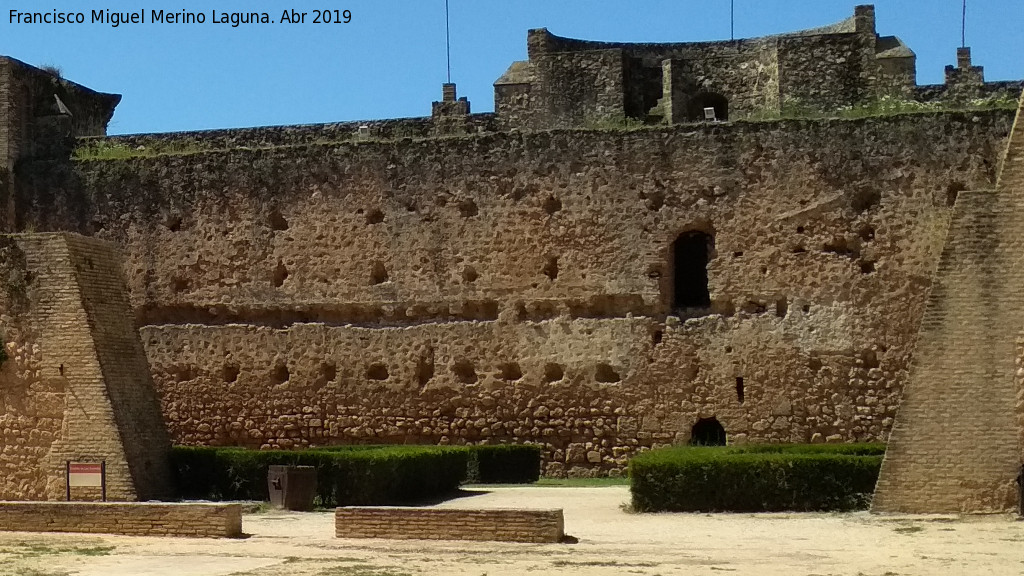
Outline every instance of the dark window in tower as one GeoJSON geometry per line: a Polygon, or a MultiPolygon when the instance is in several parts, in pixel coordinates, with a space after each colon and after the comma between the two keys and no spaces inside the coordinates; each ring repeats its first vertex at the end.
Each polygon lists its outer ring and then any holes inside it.
{"type": "Polygon", "coordinates": [[[703,232],[694,231],[681,234],[673,245],[674,275],[673,309],[696,308],[709,308],[711,303],[708,285],[708,274],[707,269],[714,242],[713,237],[703,232]]]}

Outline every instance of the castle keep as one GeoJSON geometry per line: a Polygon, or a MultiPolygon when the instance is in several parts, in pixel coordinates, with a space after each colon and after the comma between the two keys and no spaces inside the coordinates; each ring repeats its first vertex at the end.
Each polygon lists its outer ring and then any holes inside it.
{"type": "MultiPolygon", "coordinates": [[[[636,450],[673,443],[886,441],[897,415],[932,282],[958,199],[994,188],[1014,120],[1021,82],[987,82],[964,48],[941,86],[917,86],[914,53],[896,38],[876,34],[873,8],[864,6],[848,21],[823,29],[727,43],[619,44],[570,40],[536,29],[528,34],[529,61],[514,63],[495,84],[495,114],[475,114],[448,84],[429,118],[102,138],[118,96],[99,94],[13,60],[0,59],[0,190],[6,232],[71,232],[107,241],[121,249],[131,308],[169,435],[175,443],[284,448],[344,443],[538,443],[544,447],[546,474],[618,475],[636,450]]],[[[45,348],[39,376],[61,362],[59,349],[45,348]]],[[[0,369],[0,383],[17,377],[10,361],[0,369]]]]}

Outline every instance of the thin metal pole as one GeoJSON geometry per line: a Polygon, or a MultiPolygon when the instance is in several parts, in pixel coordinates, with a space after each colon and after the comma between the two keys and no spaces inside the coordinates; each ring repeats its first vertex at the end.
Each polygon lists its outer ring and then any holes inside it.
{"type": "Polygon", "coordinates": [[[966,27],[967,5],[967,0],[963,0],[962,23],[962,42],[961,47],[966,47],[966,27]]]}
{"type": "Polygon", "coordinates": [[[735,40],[735,0],[731,0],[731,13],[730,11],[731,17],[731,40],[735,40]]]}
{"type": "Polygon", "coordinates": [[[447,82],[451,84],[451,54],[450,31],[449,1],[450,0],[445,0],[446,18],[446,38],[447,60],[447,82]]]}

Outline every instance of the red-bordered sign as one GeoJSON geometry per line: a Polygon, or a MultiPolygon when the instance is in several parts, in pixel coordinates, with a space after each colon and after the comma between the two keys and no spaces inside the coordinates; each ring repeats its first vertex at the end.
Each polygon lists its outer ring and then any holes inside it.
{"type": "Polygon", "coordinates": [[[75,462],[66,461],[66,492],[67,500],[71,501],[71,489],[80,487],[93,488],[101,488],[103,501],[106,501],[105,460],[98,463],[75,462]]]}

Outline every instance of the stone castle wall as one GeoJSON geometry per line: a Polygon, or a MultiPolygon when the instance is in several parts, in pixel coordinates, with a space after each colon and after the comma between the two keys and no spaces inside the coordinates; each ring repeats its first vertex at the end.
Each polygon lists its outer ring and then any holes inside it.
{"type": "MultiPolygon", "coordinates": [[[[528,40],[529,61],[517,62],[496,82],[496,109],[501,127],[537,129],[589,126],[602,119],[632,118],[649,124],[703,121],[703,107],[718,107],[718,120],[726,119],[725,105],[710,102],[710,95],[727,104],[729,119],[811,112],[828,112],[866,105],[888,96],[912,100],[916,83],[916,55],[897,38],[877,36],[874,6],[857,6],[853,18],[830,27],[759,38],[711,42],[675,43],[621,43],[588,41],[556,36],[544,29],[530,30],[528,40]],[[664,114],[667,105],[675,109],[672,115],[664,114]],[[685,114],[678,113],[681,108],[690,108],[685,114]],[[664,73],[669,64],[673,73],[664,73]]],[[[970,83],[976,87],[985,83],[979,74],[970,83]]]]}
{"type": "MultiPolygon", "coordinates": [[[[108,498],[119,500],[166,498],[171,495],[167,460],[169,444],[149,374],[149,369],[132,319],[117,256],[107,242],[66,234],[37,234],[3,238],[6,292],[0,319],[8,358],[0,368],[0,419],[4,441],[0,499],[63,499],[65,495],[65,461],[106,462],[108,498]]],[[[99,499],[100,489],[74,489],[74,499],[99,499]]]]}
{"type": "Polygon", "coordinates": [[[734,441],[820,441],[885,440],[898,403],[927,290],[958,190],[991,187],[1013,114],[1007,110],[980,113],[911,115],[850,121],[750,123],[630,132],[500,133],[461,138],[330,143],[79,162],[68,174],[40,169],[19,182],[19,220],[38,229],[79,229],[113,241],[124,249],[131,300],[174,442],[283,447],[352,442],[536,442],[544,445],[548,473],[594,474],[619,470],[638,448],[688,440],[695,421],[715,415],[734,441]],[[672,310],[673,241],[688,229],[714,234],[715,246],[708,269],[712,314],[681,321],[672,310]]]}
{"type": "Polygon", "coordinates": [[[1020,254],[1024,247],[1024,99],[1006,151],[997,185],[991,190],[960,194],[923,320],[911,372],[880,475],[872,508],[885,512],[1001,512],[1017,508],[1018,488],[1015,483],[1024,461],[1021,421],[1020,355],[1017,344],[1024,318],[1019,289],[1024,277],[1020,254]]]}

